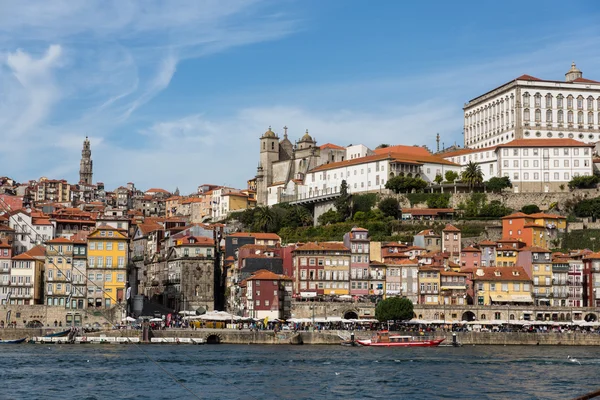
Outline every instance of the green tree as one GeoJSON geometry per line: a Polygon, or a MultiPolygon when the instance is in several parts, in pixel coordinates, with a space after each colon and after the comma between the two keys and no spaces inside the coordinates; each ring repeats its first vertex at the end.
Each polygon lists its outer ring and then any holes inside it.
{"type": "Polygon", "coordinates": [[[461,205],[460,208],[464,210],[464,215],[467,217],[475,217],[479,216],[481,209],[485,205],[487,197],[485,193],[472,193],[469,199],[465,205],[461,205]]]}
{"type": "Polygon", "coordinates": [[[529,204],[531,205],[526,205],[522,207],[521,212],[525,213],[526,214],[530,214],[539,213],[540,211],[539,207],[538,206],[534,204],[529,204]]]}
{"type": "Polygon", "coordinates": [[[426,201],[429,208],[448,208],[450,203],[450,194],[448,193],[437,193],[433,194],[430,194],[426,201]]]}
{"type": "Polygon", "coordinates": [[[283,217],[281,221],[283,226],[293,227],[306,226],[312,225],[313,221],[313,218],[311,213],[306,207],[298,205],[294,205],[289,208],[286,213],[283,217]]]}
{"type": "Polygon", "coordinates": [[[380,145],[376,147],[376,149],[387,148],[391,146],[388,144],[380,144],[380,145]]]}
{"type": "Polygon", "coordinates": [[[397,199],[389,197],[379,201],[378,208],[385,216],[392,217],[395,219],[399,219],[401,215],[400,205],[397,199]]]}
{"type": "Polygon", "coordinates": [[[380,322],[393,321],[404,321],[412,319],[414,315],[413,306],[412,302],[408,298],[392,297],[381,301],[376,305],[375,316],[380,322]]]}
{"type": "Polygon", "coordinates": [[[465,170],[462,173],[462,181],[468,184],[470,189],[479,186],[483,183],[483,174],[480,166],[474,162],[470,161],[467,165],[465,170]]]}
{"type": "Polygon", "coordinates": [[[512,187],[512,184],[509,178],[510,177],[493,177],[488,180],[485,184],[486,189],[492,192],[497,193],[502,191],[503,189],[512,187]]]}
{"type": "Polygon", "coordinates": [[[573,212],[576,216],[581,218],[584,217],[590,217],[595,219],[600,218],[600,198],[595,198],[591,199],[586,199],[579,202],[574,206],[573,212]]]}
{"type": "Polygon", "coordinates": [[[350,201],[351,197],[348,192],[348,186],[346,180],[343,180],[340,187],[340,196],[335,200],[334,205],[339,215],[341,220],[344,221],[350,217],[351,212],[350,201]]]}
{"type": "Polygon", "coordinates": [[[272,209],[267,206],[255,207],[253,226],[253,230],[260,232],[274,232],[278,230],[276,213],[274,213],[272,209]]]}
{"type": "Polygon", "coordinates": [[[599,178],[595,174],[590,176],[582,176],[574,177],[568,184],[569,188],[572,189],[578,188],[580,189],[591,188],[595,188],[599,182],[599,178]]]}
{"type": "Polygon", "coordinates": [[[341,220],[339,213],[335,210],[329,210],[317,218],[318,223],[321,225],[325,225],[334,224],[340,222],[341,220]]]}
{"type": "Polygon", "coordinates": [[[365,194],[352,195],[352,210],[353,214],[359,211],[368,212],[376,205],[377,201],[377,193],[367,193],[365,194]]]}
{"type": "Polygon", "coordinates": [[[479,217],[499,218],[510,214],[512,210],[504,206],[501,202],[497,200],[492,200],[489,204],[485,204],[481,209],[479,213],[479,217]]]}
{"type": "Polygon", "coordinates": [[[446,181],[450,183],[454,183],[459,177],[459,174],[456,172],[451,170],[447,170],[449,171],[446,171],[444,176],[446,181]]]}
{"type": "Polygon", "coordinates": [[[442,183],[444,179],[441,174],[437,174],[434,180],[435,183],[440,184],[442,183]]]}
{"type": "Polygon", "coordinates": [[[421,191],[429,185],[424,180],[419,177],[414,178],[409,176],[397,176],[392,178],[387,181],[385,187],[390,190],[394,191],[396,193],[400,193],[404,192],[409,193],[413,191],[421,191]]]}

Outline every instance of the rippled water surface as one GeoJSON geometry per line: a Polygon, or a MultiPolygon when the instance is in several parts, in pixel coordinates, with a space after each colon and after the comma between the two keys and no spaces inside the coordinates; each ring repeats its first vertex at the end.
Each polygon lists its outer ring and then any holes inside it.
{"type": "Polygon", "coordinates": [[[209,399],[540,399],[569,399],[600,388],[600,347],[533,347],[471,346],[460,348],[347,348],[340,346],[148,345],[6,345],[1,347],[2,358],[0,399],[190,399],[194,398],[209,399]],[[580,362],[570,362],[568,355],[576,358],[580,362]]]}

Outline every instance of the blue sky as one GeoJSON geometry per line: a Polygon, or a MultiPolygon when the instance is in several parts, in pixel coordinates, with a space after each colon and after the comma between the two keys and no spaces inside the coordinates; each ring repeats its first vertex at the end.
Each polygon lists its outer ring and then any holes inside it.
{"type": "Polygon", "coordinates": [[[381,143],[434,146],[437,131],[445,144],[462,143],[462,106],[465,101],[525,73],[542,78],[561,80],[574,60],[587,78],[600,80],[600,4],[595,1],[494,2],[468,1],[437,1],[421,2],[337,0],[220,0],[122,1],[89,0],[82,2],[63,0],[35,1],[0,0],[0,173],[22,181],[43,176],[77,182],[81,144],[87,134],[91,139],[94,164],[94,181],[103,181],[110,190],[132,180],[140,188],[158,187],[190,193],[201,183],[225,184],[242,188],[255,173],[258,157],[258,138],[270,125],[278,133],[287,124],[291,139],[298,139],[306,129],[321,143],[331,142],[341,145],[362,143],[373,148],[381,143]]]}

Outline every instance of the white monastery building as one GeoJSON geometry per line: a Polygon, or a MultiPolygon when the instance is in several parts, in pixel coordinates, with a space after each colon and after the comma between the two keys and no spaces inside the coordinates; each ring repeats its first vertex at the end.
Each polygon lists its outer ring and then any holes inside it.
{"type": "Polygon", "coordinates": [[[565,75],[565,81],[544,80],[528,75],[523,75],[509,82],[467,102],[464,107],[464,135],[465,147],[480,149],[506,143],[515,139],[569,138],[590,143],[600,141],[600,82],[583,78],[582,73],[573,62],[570,70],[565,75]]]}

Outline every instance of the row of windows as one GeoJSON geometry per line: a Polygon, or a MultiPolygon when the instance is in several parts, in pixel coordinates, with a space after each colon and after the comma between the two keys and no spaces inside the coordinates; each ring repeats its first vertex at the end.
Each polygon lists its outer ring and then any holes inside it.
{"type": "MultiPolygon", "coordinates": [[[[113,242],[110,241],[106,242],[100,241],[96,242],[92,241],[88,243],[89,249],[90,250],[104,250],[104,243],[106,243],[106,250],[113,250],[113,242]]],[[[122,251],[125,250],[125,243],[123,242],[118,242],[118,250],[122,251]]],[[[108,232],[111,233],[113,232],[108,232]]]]}
{"type": "MultiPolygon", "coordinates": [[[[113,257],[109,256],[105,257],[100,256],[96,257],[88,257],[88,267],[92,268],[96,267],[98,268],[109,267],[107,268],[113,267],[113,257]],[[106,263],[103,262],[105,258],[106,263]]],[[[122,255],[117,258],[117,267],[121,268],[125,267],[125,259],[122,255]]]]}
{"type": "MultiPolygon", "coordinates": [[[[519,156],[520,153],[524,156],[529,156],[529,149],[526,148],[522,149],[516,148],[512,149],[512,153],[508,148],[503,148],[503,156],[508,156],[511,152],[513,156],[519,156]]],[[[561,154],[560,148],[553,148],[552,151],[553,155],[558,156],[561,154]]],[[[540,152],[538,148],[533,148],[531,152],[533,156],[538,156],[540,152]]],[[[576,156],[580,154],[580,148],[572,148],[572,154],[576,156]]],[[[563,155],[570,155],[570,149],[566,147],[562,149],[563,155]]],[[[549,156],[550,148],[543,148],[543,154],[545,157],[549,156]]],[[[583,155],[590,155],[590,148],[583,148],[583,155]]]]}
{"type": "MultiPolygon", "coordinates": [[[[528,283],[522,283],[524,284],[517,283],[513,283],[512,286],[512,291],[516,292],[520,292],[521,290],[521,285],[522,287],[524,292],[530,292],[530,284],[528,283]]],[[[498,284],[494,283],[490,283],[489,285],[490,287],[490,291],[496,291],[497,287],[502,289],[500,290],[505,292],[509,291],[509,284],[507,283],[498,284]]],[[[484,285],[483,283],[479,283],[478,282],[477,287],[479,291],[483,291],[484,289],[484,285]]]]}
{"type": "MultiPolygon", "coordinates": [[[[587,112],[587,121],[584,121],[584,114],[582,110],[577,113],[577,123],[582,126],[584,122],[590,125],[594,125],[594,112],[587,112]]],[[[542,122],[542,113],[540,109],[536,109],[534,113],[535,122],[542,122]]],[[[553,114],[552,110],[547,110],[545,117],[545,122],[549,123],[553,122],[553,114]]],[[[572,124],[574,123],[574,115],[573,111],[567,111],[567,123],[572,124]]],[[[531,114],[529,109],[525,109],[523,115],[523,120],[527,122],[531,120],[531,114]]],[[[564,123],[564,114],[562,110],[557,111],[557,123],[564,123]]],[[[598,113],[598,117],[597,122],[600,123],[600,113],[598,113]]]]}
{"type": "MultiPolygon", "coordinates": [[[[522,168],[529,168],[529,160],[522,160],[522,168]]],[[[563,161],[563,166],[569,169],[571,162],[567,159],[563,161]]],[[[577,160],[573,160],[573,167],[580,167],[580,160],[575,159],[577,160]]],[[[557,168],[560,167],[560,160],[553,160],[553,166],[557,168]]],[[[513,168],[519,168],[519,160],[513,160],[513,168]]],[[[539,168],[539,160],[533,160],[533,168],[539,168]]],[[[589,167],[590,164],[590,160],[583,160],[583,167],[589,167]]],[[[509,160],[503,160],[503,167],[508,168],[509,166],[509,160]]],[[[549,168],[549,160],[544,160],[544,168],[549,168]]]]}
{"type": "MultiPolygon", "coordinates": [[[[112,274],[110,273],[105,274],[99,273],[93,274],[95,273],[88,273],[88,280],[91,281],[103,282],[102,281],[108,282],[112,282],[112,274]]],[[[123,282],[125,281],[124,274],[119,273],[118,275],[117,273],[117,282],[123,282]]]]}
{"type": "MultiPolygon", "coordinates": [[[[10,282],[13,284],[18,284],[16,283],[23,284],[30,284],[31,282],[31,277],[29,276],[17,276],[14,275],[10,276],[10,282]]],[[[3,275],[2,277],[2,281],[4,284],[8,283],[9,279],[9,275],[3,275]]]]}
{"type": "MultiPolygon", "coordinates": [[[[587,136],[589,140],[593,140],[597,138],[599,141],[600,139],[600,135],[595,136],[595,135],[591,133],[587,136]]],[[[578,137],[581,141],[585,138],[585,134],[579,132],[578,137]]],[[[565,136],[564,132],[559,132],[556,136],[559,138],[564,138],[565,136]]],[[[524,134],[525,137],[531,137],[532,135],[530,131],[525,131],[524,134]]],[[[568,132],[567,137],[572,139],[576,136],[575,135],[574,133],[569,133],[568,132]]],[[[551,132],[547,132],[546,137],[551,138],[555,135],[551,132]]],[[[542,136],[541,132],[537,131],[536,133],[535,131],[535,137],[539,137],[538,138],[542,136]]]]}
{"type": "MultiPolygon", "coordinates": [[[[538,172],[534,172],[532,176],[528,172],[524,172],[522,176],[524,182],[525,181],[530,180],[531,176],[533,181],[539,181],[540,174],[538,172]]],[[[563,181],[570,181],[572,178],[570,172],[564,172],[563,177],[563,181]]],[[[544,182],[550,182],[550,173],[544,171],[544,182]]],[[[560,181],[560,173],[556,172],[553,175],[554,181],[560,181]]],[[[515,180],[519,180],[519,172],[514,172],[512,179],[515,180]]],[[[578,177],[581,175],[578,173],[573,173],[572,177],[578,177]]],[[[504,176],[506,177],[510,177],[508,173],[505,173],[504,176]]]]}
{"type": "MultiPolygon", "coordinates": [[[[585,102],[586,110],[594,110],[594,100],[593,96],[588,96],[586,100],[581,94],[576,99],[577,109],[583,110],[585,102]]],[[[546,108],[553,108],[553,97],[551,93],[546,94],[544,103],[546,108]]],[[[534,107],[542,107],[542,96],[539,92],[534,95],[534,107]]],[[[564,107],[564,97],[562,94],[558,94],[556,98],[556,107],[560,109],[564,107]]],[[[530,94],[526,91],[523,95],[523,107],[530,107],[530,94]]],[[[568,95],[566,103],[567,108],[573,108],[574,95],[568,95]]],[[[600,110],[600,97],[598,97],[596,101],[597,105],[597,110],[600,110]]]]}

